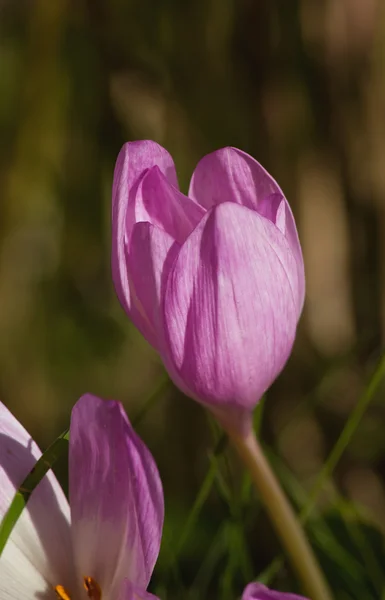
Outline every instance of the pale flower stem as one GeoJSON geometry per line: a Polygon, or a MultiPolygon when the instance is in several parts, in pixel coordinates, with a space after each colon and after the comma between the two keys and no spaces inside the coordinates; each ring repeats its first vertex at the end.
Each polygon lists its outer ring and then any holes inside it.
{"type": "Polygon", "coordinates": [[[228,430],[228,435],[250,474],[280,539],[302,584],[304,590],[311,600],[332,600],[331,592],[320,569],[312,549],[300,524],[292,508],[272,470],[253,431],[243,436],[228,430]]]}

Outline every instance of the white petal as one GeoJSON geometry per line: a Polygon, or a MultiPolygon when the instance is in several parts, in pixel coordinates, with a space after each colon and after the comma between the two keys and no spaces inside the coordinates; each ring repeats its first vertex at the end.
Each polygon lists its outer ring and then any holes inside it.
{"type": "MultiPolygon", "coordinates": [[[[4,551],[4,557],[15,547],[20,555],[24,555],[24,562],[36,570],[52,586],[59,584],[68,586],[71,582],[72,564],[72,554],[69,530],[69,506],[64,494],[53,473],[50,471],[34,490],[28,503],[14,529],[4,551]]],[[[22,482],[40,456],[41,452],[28,433],[6,408],[0,402],[0,519],[2,519],[12,500],[16,489],[22,482]]],[[[23,563],[21,559],[15,562],[15,568],[23,563]]],[[[19,576],[25,577],[22,569],[19,576]]]]}
{"type": "Polygon", "coordinates": [[[53,591],[42,576],[36,569],[12,540],[7,543],[0,560],[0,596],[1,600],[35,600],[39,598],[43,599],[53,597],[53,591]]]}

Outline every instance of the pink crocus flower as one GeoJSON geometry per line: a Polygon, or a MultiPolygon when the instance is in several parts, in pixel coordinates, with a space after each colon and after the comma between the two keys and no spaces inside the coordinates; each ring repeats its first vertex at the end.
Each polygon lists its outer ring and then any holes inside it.
{"type": "Polygon", "coordinates": [[[192,176],[188,197],[179,191],[173,160],[166,150],[151,140],[125,143],[118,157],[114,173],[112,211],[112,267],[114,283],[120,302],[135,325],[160,354],[171,378],[184,393],[208,406],[225,425],[244,432],[249,427],[251,410],[283,368],[290,354],[304,300],[304,265],[295,223],[289,204],[279,186],[260,164],[247,154],[234,148],[224,148],[206,156],[199,162],[192,176]]]}
{"type": "MultiPolygon", "coordinates": [[[[88,597],[94,600],[146,600],[155,599],[146,590],[159,551],[164,513],[163,493],[159,474],[150,452],[132,428],[120,403],[112,401],[104,401],[92,395],[84,395],[77,403],[72,412],[69,449],[69,477],[70,499],[69,505],[53,473],[49,472],[33,492],[3,551],[0,561],[0,600],[54,600],[57,596],[62,600],[81,600],[88,597]]],[[[0,402],[0,521],[7,510],[16,490],[41,454],[37,446],[23,427],[0,402]]]]}

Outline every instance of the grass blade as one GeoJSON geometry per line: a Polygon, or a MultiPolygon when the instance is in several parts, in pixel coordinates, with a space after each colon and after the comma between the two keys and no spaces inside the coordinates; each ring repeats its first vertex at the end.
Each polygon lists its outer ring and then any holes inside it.
{"type": "Polygon", "coordinates": [[[350,442],[360,423],[362,418],[385,376],[385,353],[380,360],[365,390],[359,399],[354,409],[350,415],[337,441],[329,455],[320,472],[313,487],[309,498],[301,517],[301,521],[304,522],[308,519],[315,505],[319,494],[327,480],[331,475],[350,442]]]}
{"type": "MultiPolygon", "coordinates": [[[[332,474],[341,457],[346,449],[360,423],[362,418],[384,379],[385,375],[385,353],[381,358],[365,390],[362,394],[346,423],[337,441],[322,468],[313,486],[309,496],[300,513],[299,517],[302,524],[306,524],[314,509],[318,496],[327,480],[332,474]]],[[[263,573],[263,579],[264,583],[268,584],[272,581],[284,564],[284,559],[282,555],[275,558],[269,566],[263,573]]]]}
{"type": "Polygon", "coordinates": [[[159,398],[171,385],[170,379],[168,378],[167,374],[164,373],[159,380],[157,384],[153,390],[143,404],[139,409],[136,415],[131,420],[133,426],[135,429],[155,404],[159,398]]]}

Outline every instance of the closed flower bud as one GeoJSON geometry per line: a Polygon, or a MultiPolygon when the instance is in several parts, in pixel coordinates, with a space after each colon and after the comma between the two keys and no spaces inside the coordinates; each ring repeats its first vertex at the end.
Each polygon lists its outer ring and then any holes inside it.
{"type": "Polygon", "coordinates": [[[304,299],[304,265],[294,219],[287,200],[276,182],[252,156],[234,148],[224,148],[206,156],[198,163],[192,177],[188,197],[179,191],[173,160],[167,151],[153,141],[125,143],[118,157],[114,174],[112,220],[112,263],[114,283],[120,302],[135,325],[160,354],[171,378],[184,393],[209,407],[222,422],[240,430],[248,426],[252,409],[283,368],[291,352],[304,299]]]}

